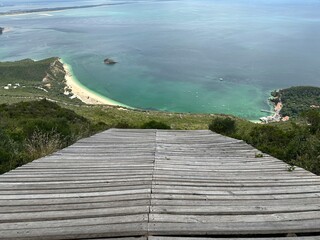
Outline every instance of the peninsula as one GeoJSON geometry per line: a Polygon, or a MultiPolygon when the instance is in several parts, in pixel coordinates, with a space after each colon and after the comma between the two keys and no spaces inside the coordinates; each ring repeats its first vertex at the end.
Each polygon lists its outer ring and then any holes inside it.
{"type": "Polygon", "coordinates": [[[280,110],[280,114],[283,116],[287,115],[291,117],[296,117],[303,112],[312,109],[320,109],[320,88],[312,86],[295,86],[289,88],[277,90],[272,92],[272,96],[271,101],[276,105],[282,103],[283,107],[280,110]]]}
{"type": "Polygon", "coordinates": [[[114,5],[120,5],[125,4],[127,3],[123,3],[119,2],[121,3],[110,3],[91,5],[76,6],[64,7],[46,8],[31,9],[29,10],[16,10],[4,12],[0,12],[0,16],[12,15],[29,14],[33,13],[50,12],[66,10],[77,9],[90,8],[107,6],[114,5]]]}
{"type": "Polygon", "coordinates": [[[54,102],[63,102],[67,104],[91,104],[120,106],[130,108],[130,107],[112,100],[88,89],[79,82],[73,73],[72,67],[58,57],[43,59],[45,60],[36,61],[29,59],[13,62],[4,62],[0,63],[0,103],[17,102],[23,99],[26,100],[48,99],[54,102]],[[30,69],[34,69],[34,71],[30,71],[30,69]]]}

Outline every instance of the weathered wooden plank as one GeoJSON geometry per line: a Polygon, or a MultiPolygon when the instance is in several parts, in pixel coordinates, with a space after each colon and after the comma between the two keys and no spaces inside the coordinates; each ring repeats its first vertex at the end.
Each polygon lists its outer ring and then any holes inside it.
{"type": "Polygon", "coordinates": [[[218,189],[214,190],[206,189],[201,190],[191,189],[173,189],[169,187],[168,188],[154,186],[152,187],[152,191],[153,193],[168,194],[184,194],[205,195],[248,195],[252,196],[263,195],[274,195],[295,194],[303,194],[314,193],[319,196],[320,192],[320,191],[316,189],[315,190],[303,191],[303,189],[293,190],[292,191],[283,189],[284,190],[258,190],[254,191],[244,190],[243,191],[239,190],[228,190],[218,189]]]}
{"type": "Polygon", "coordinates": [[[149,223],[149,235],[161,235],[166,236],[175,235],[182,236],[180,235],[190,236],[219,235],[234,235],[238,236],[251,234],[251,235],[274,234],[301,233],[320,233],[320,219],[313,219],[309,220],[288,221],[274,222],[253,222],[249,223],[229,222],[228,224],[224,223],[214,223],[216,224],[208,223],[149,223]]]}
{"type": "MultiPolygon", "coordinates": [[[[271,161],[259,162],[261,161],[252,161],[248,158],[244,158],[236,160],[223,159],[219,160],[214,157],[206,159],[204,159],[201,163],[197,164],[192,164],[192,161],[195,161],[195,159],[193,160],[189,158],[184,166],[188,166],[209,167],[214,169],[216,167],[225,167],[234,168],[238,166],[240,167],[251,166],[260,167],[273,166],[277,166],[281,168],[283,167],[287,167],[288,165],[284,163],[279,163],[271,161]]],[[[157,164],[165,164],[168,166],[177,167],[177,165],[179,165],[183,164],[183,159],[170,157],[170,156],[163,155],[159,160],[157,158],[156,163],[157,164]],[[169,162],[173,161],[173,163],[169,162]]]]}
{"type": "MultiPolygon", "coordinates": [[[[257,168],[244,168],[242,167],[238,169],[234,168],[222,167],[216,167],[212,169],[205,168],[196,166],[194,167],[189,167],[181,168],[183,167],[178,168],[170,167],[169,166],[165,167],[156,166],[155,168],[160,171],[166,172],[167,171],[171,171],[178,172],[176,171],[183,172],[192,172],[197,171],[197,173],[202,173],[204,174],[208,172],[211,173],[219,172],[222,173],[234,173],[241,174],[239,173],[247,174],[245,173],[256,174],[261,174],[268,173],[270,174],[279,172],[283,173],[283,172],[287,171],[287,167],[279,168],[265,168],[261,169],[257,168]]],[[[304,173],[304,170],[298,168],[296,169],[295,170],[295,174],[300,173],[304,173]]]]}
{"type": "Polygon", "coordinates": [[[270,214],[279,213],[296,212],[315,211],[319,211],[320,215],[319,203],[314,204],[302,205],[293,205],[283,206],[285,205],[271,206],[260,205],[254,206],[239,206],[225,205],[217,206],[219,205],[211,206],[192,206],[194,207],[186,206],[171,206],[167,205],[163,206],[151,206],[150,211],[152,213],[166,213],[170,214],[201,215],[223,215],[221,214],[230,215],[253,214],[270,214]]]}
{"type": "Polygon", "coordinates": [[[151,189],[149,188],[144,188],[146,189],[128,190],[117,191],[99,192],[93,192],[77,193],[73,193],[53,194],[34,194],[14,195],[0,195],[0,200],[9,200],[28,199],[38,199],[59,198],[76,198],[87,197],[108,196],[126,195],[131,194],[142,194],[151,193],[151,189]]]}
{"type": "Polygon", "coordinates": [[[159,185],[153,184],[152,188],[155,190],[163,190],[178,191],[182,191],[186,190],[192,192],[207,191],[208,193],[216,191],[232,191],[232,194],[252,194],[287,193],[303,193],[320,192],[320,185],[302,186],[280,186],[270,187],[264,186],[263,188],[259,187],[246,187],[244,186],[240,187],[236,187],[230,186],[232,187],[225,186],[221,187],[213,186],[192,186],[184,185],[178,186],[180,185],[170,184],[166,185],[160,183],[159,185]]]}
{"type": "MultiPolygon", "coordinates": [[[[185,237],[171,236],[167,237],[163,236],[150,236],[149,235],[148,240],[221,240],[221,238],[207,237],[185,237]]],[[[295,237],[265,237],[267,238],[255,237],[254,239],[257,240],[319,240],[320,238],[320,236],[297,236],[295,237]]],[[[252,240],[253,238],[251,237],[243,238],[237,238],[239,237],[233,238],[231,237],[222,238],[225,240],[252,240]]]]}
{"type": "Polygon", "coordinates": [[[152,198],[155,199],[169,199],[196,200],[221,200],[225,201],[246,200],[272,200],[279,199],[288,200],[295,199],[316,198],[316,199],[320,198],[320,194],[318,193],[311,193],[289,194],[282,194],[274,195],[270,194],[262,195],[228,195],[218,194],[214,195],[206,194],[194,193],[190,192],[182,194],[180,193],[166,194],[168,193],[161,193],[153,192],[152,194],[152,198]]]}
{"type": "Polygon", "coordinates": [[[151,213],[149,216],[149,222],[158,223],[156,222],[165,223],[215,223],[221,223],[223,222],[227,224],[233,222],[247,223],[256,222],[273,222],[288,221],[305,220],[320,219],[320,211],[308,211],[306,212],[292,212],[286,213],[282,212],[270,214],[254,214],[250,215],[246,214],[238,215],[197,215],[193,214],[187,215],[177,214],[163,213],[159,214],[155,213],[151,213]]]}
{"type": "Polygon", "coordinates": [[[239,199],[231,200],[223,199],[225,200],[213,199],[204,199],[200,200],[192,199],[170,199],[172,200],[164,199],[158,199],[154,198],[150,201],[152,206],[230,206],[228,205],[237,206],[280,206],[301,205],[307,205],[309,204],[320,205],[320,200],[317,198],[312,198],[292,199],[289,201],[286,199],[271,199],[263,200],[265,199],[260,200],[250,199],[243,200],[239,199]]]}
{"type": "MultiPolygon", "coordinates": [[[[60,179],[82,179],[80,178],[89,179],[101,179],[116,178],[126,176],[136,176],[140,175],[147,176],[152,174],[152,170],[143,170],[145,171],[140,170],[136,170],[128,171],[130,170],[126,171],[121,171],[113,172],[111,171],[104,174],[91,174],[93,175],[88,174],[85,176],[82,174],[75,174],[75,176],[55,176],[53,173],[51,177],[47,175],[47,179],[53,178],[60,179]]],[[[25,178],[26,179],[40,179],[41,181],[45,180],[44,176],[29,175],[27,174],[25,175],[14,175],[16,176],[10,175],[3,175],[1,179],[3,180],[18,179],[20,178],[23,182],[25,178]]],[[[76,169],[73,170],[76,171],[76,169]]]]}
{"type": "Polygon", "coordinates": [[[88,193],[93,192],[97,193],[102,192],[129,190],[133,190],[148,189],[152,186],[151,185],[143,184],[139,185],[132,185],[109,187],[97,187],[77,188],[70,188],[50,189],[51,188],[45,189],[29,189],[25,190],[21,189],[17,190],[1,190],[0,192],[0,196],[11,195],[15,195],[36,194],[53,194],[74,193],[88,193]]]}
{"type": "MultiPolygon", "coordinates": [[[[125,237],[109,238],[100,238],[98,239],[94,238],[90,238],[90,239],[91,240],[145,240],[149,239],[145,236],[141,237],[125,237]]],[[[89,239],[83,239],[84,240],[89,240],[89,239]]],[[[310,240],[312,240],[311,238],[310,240]]]]}
{"type": "Polygon", "coordinates": [[[19,189],[19,187],[24,188],[24,186],[26,187],[31,186],[35,186],[39,185],[39,189],[42,186],[48,186],[48,187],[57,185],[61,186],[62,182],[64,187],[65,186],[77,186],[82,185],[103,184],[120,184],[124,183],[124,184],[131,181],[135,182],[136,181],[149,181],[153,180],[151,175],[146,175],[148,176],[133,176],[125,178],[109,179],[103,180],[105,179],[88,180],[90,179],[82,179],[66,181],[54,181],[54,178],[50,181],[28,182],[15,181],[5,182],[0,182],[0,187],[1,189],[14,188],[19,189]]]}
{"type": "Polygon", "coordinates": [[[98,181],[88,182],[66,183],[62,184],[53,182],[45,184],[41,182],[34,183],[27,183],[21,184],[9,183],[5,184],[0,182],[0,189],[1,193],[7,190],[10,194],[12,191],[29,190],[51,190],[66,189],[64,190],[71,189],[98,189],[108,187],[115,187],[136,186],[147,185],[147,186],[151,185],[151,178],[146,178],[144,179],[139,179],[137,180],[133,179],[126,181],[122,180],[112,181],[98,181]]]}
{"type": "Polygon", "coordinates": [[[142,200],[133,200],[109,202],[95,202],[81,203],[77,203],[69,204],[71,203],[63,204],[55,204],[57,205],[52,204],[48,205],[48,204],[43,205],[23,206],[0,206],[0,213],[19,213],[23,214],[27,212],[45,212],[50,211],[73,210],[77,210],[94,209],[111,208],[130,207],[147,206],[151,203],[149,199],[144,199],[142,200]]]}
{"type": "Polygon", "coordinates": [[[12,240],[10,239],[19,240],[21,239],[26,240],[35,240],[39,239],[44,240],[64,240],[71,239],[98,238],[109,237],[132,236],[142,236],[146,235],[148,226],[147,223],[133,223],[129,224],[118,224],[86,226],[76,226],[66,227],[66,226],[55,228],[46,228],[42,229],[40,228],[34,229],[8,230],[0,231],[0,235],[3,239],[12,240]]]}
{"type": "Polygon", "coordinates": [[[113,202],[118,201],[118,202],[134,200],[146,200],[151,198],[151,194],[147,194],[143,193],[141,194],[118,195],[100,196],[75,197],[71,198],[70,197],[62,198],[64,197],[54,198],[44,198],[34,199],[36,198],[28,199],[24,199],[4,200],[0,200],[0,206],[4,207],[7,206],[16,206],[14,207],[24,206],[28,207],[29,206],[51,205],[68,204],[93,203],[105,202],[106,206],[109,202],[113,202]]]}
{"type": "Polygon", "coordinates": [[[73,219],[85,218],[89,218],[101,216],[113,216],[128,215],[145,214],[149,212],[149,206],[134,206],[132,207],[124,207],[104,208],[88,209],[66,210],[47,211],[41,212],[43,211],[35,212],[24,212],[23,214],[19,213],[2,213],[0,216],[0,223],[11,222],[33,221],[50,220],[73,219]]]}
{"type": "Polygon", "coordinates": [[[55,173],[44,173],[32,174],[30,177],[30,174],[16,174],[4,175],[3,177],[4,179],[15,178],[40,178],[46,176],[47,178],[70,177],[79,177],[77,176],[85,177],[104,176],[106,175],[111,176],[115,176],[119,175],[124,174],[140,173],[151,174],[152,169],[151,168],[149,169],[144,169],[146,170],[141,169],[123,170],[122,169],[106,170],[105,172],[95,173],[61,173],[63,174],[55,173]]]}
{"type": "Polygon", "coordinates": [[[285,176],[286,178],[279,179],[278,177],[282,177],[281,176],[274,174],[275,178],[248,178],[250,177],[245,178],[246,176],[239,177],[238,179],[232,177],[228,178],[223,178],[220,176],[215,177],[200,175],[196,176],[188,175],[180,176],[178,175],[176,176],[172,174],[158,174],[156,171],[153,175],[153,179],[154,179],[158,181],[176,181],[189,182],[187,181],[194,182],[201,182],[208,183],[212,182],[237,183],[257,183],[266,182],[277,183],[281,183],[286,182],[284,183],[303,182],[312,182],[317,183],[319,182],[319,178],[314,176],[302,177],[304,176],[285,176]]]}
{"type": "Polygon", "coordinates": [[[57,163],[59,164],[66,163],[66,162],[71,164],[74,165],[77,163],[81,164],[91,162],[89,163],[100,164],[104,164],[105,169],[106,168],[115,167],[123,166],[121,167],[130,166],[139,166],[144,165],[148,166],[153,165],[153,161],[152,156],[131,156],[130,159],[117,158],[109,156],[106,158],[107,157],[102,158],[98,157],[82,157],[84,156],[78,157],[73,157],[67,158],[66,154],[65,156],[61,157],[58,158],[60,159],[45,159],[41,161],[37,162],[35,161],[30,164],[25,165],[23,168],[18,168],[14,171],[20,170],[22,171],[26,167],[28,168],[25,170],[31,171],[34,167],[35,169],[39,166],[37,165],[46,164],[52,164],[52,165],[57,163]]]}
{"type": "MultiPolygon", "coordinates": [[[[155,179],[153,183],[154,185],[175,186],[177,185],[182,186],[190,186],[197,187],[195,186],[204,187],[230,187],[247,188],[268,187],[289,187],[298,186],[302,187],[320,185],[320,181],[309,181],[301,182],[303,181],[295,182],[266,182],[262,181],[248,182],[244,182],[238,181],[240,182],[231,181],[227,182],[211,181],[213,182],[207,181],[203,181],[183,180],[179,179],[170,181],[170,179],[160,179],[162,180],[155,179]]],[[[0,184],[0,188],[1,190],[1,186],[0,184]]]]}
{"type": "Polygon", "coordinates": [[[148,220],[148,214],[144,213],[144,214],[131,215],[115,216],[108,217],[104,216],[92,218],[80,218],[76,219],[56,220],[29,221],[24,222],[20,222],[0,223],[0,231],[5,230],[31,229],[48,228],[70,227],[73,226],[85,226],[104,225],[122,223],[146,223],[148,220]]]}
{"type": "Polygon", "coordinates": [[[256,167],[254,168],[262,167],[266,167],[270,166],[273,167],[286,166],[287,164],[281,162],[265,161],[259,161],[261,162],[253,161],[248,161],[249,159],[247,158],[239,159],[238,158],[236,162],[235,159],[229,160],[225,159],[225,161],[221,160],[222,161],[217,161],[217,159],[201,159],[201,161],[198,161],[190,159],[186,159],[183,161],[179,161],[179,159],[168,159],[164,158],[157,158],[156,160],[156,164],[157,166],[161,165],[168,166],[182,167],[201,166],[214,167],[221,166],[230,167],[234,167],[234,165],[238,166],[247,167],[256,167]]]}
{"type": "Polygon", "coordinates": [[[97,187],[77,188],[70,188],[50,189],[29,189],[25,190],[21,189],[17,190],[4,190],[0,191],[0,196],[10,195],[14,195],[35,194],[53,194],[74,193],[84,193],[97,192],[95,193],[104,192],[119,191],[147,189],[151,188],[150,187],[150,183],[149,185],[145,184],[140,184],[142,185],[132,185],[118,186],[112,187],[114,186],[106,187],[97,187]]]}
{"type": "Polygon", "coordinates": [[[138,172],[140,173],[132,173],[117,175],[103,176],[85,177],[81,176],[77,177],[58,177],[54,178],[54,177],[50,178],[40,177],[35,177],[15,178],[4,178],[6,177],[1,178],[1,182],[9,182],[13,183],[20,182],[57,182],[62,181],[60,182],[80,181],[103,181],[118,180],[122,181],[127,178],[133,177],[144,176],[148,176],[148,174],[142,173],[138,172]]]}
{"type": "Polygon", "coordinates": [[[287,174],[286,176],[286,173],[277,175],[277,174],[271,175],[273,174],[255,174],[253,175],[249,173],[243,174],[238,174],[234,173],[230,174],[224,173],[223,174],[218,172],[212,173],[201,174],[194,171],[193,175],[191,171],[189,174],[185,174],[178,172],[170,171],[172,172],[165,172],[163,173],[159,171],[156,171],[153,176],[157,178],[162,177],[180,177],[184,178],[189,177],[187,178],[205,179],[209,178],[213,180],[221,180],[226,179],[236,181],[237,179],[242,180],[250,180],[252,181],[256,179],[259,180],[269,180],[271,179],[280,181],[285,180],[297,180],[314,178],[314,176],[312,175],[299,175],[301,176],[287,174]]]}

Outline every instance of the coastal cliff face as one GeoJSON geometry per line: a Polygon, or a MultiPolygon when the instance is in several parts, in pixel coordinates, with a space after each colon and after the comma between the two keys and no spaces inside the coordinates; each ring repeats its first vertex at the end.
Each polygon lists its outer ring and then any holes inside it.
{"type": "Polygon", "coordinates": [[[50,65],[46,73],[46,75],[43,79],[42,81],[45,87],[49,89],[50,89],[54,86],[57,85],[58,88],[62,87],[63,89],[65,86],[65,76],[66,72],[64,70],[63,65],[59,60],[58,58],[54,58],[53,62],[50,65]]]}
{"type": "Polygon", "coordinates": [[[64,100],[66,99],[67,97],[68,101],[72,101],[72,104],[79,104],[83,102],[73,93],[72,89],[68,86],[67,79],[67,75],[68,73],[63,63],[60,58],[53,58],[53,60],[50,65],[47,71],[46,72],[46,76],[42,79],[43,86],[46,90],[54,94],[58,97],[64,100]]]}

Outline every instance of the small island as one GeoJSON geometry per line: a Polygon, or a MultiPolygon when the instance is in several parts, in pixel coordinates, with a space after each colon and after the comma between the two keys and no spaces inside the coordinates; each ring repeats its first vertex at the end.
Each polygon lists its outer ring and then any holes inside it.
{"type": "Polygon", "coordinates": [[[113,65],[117,63],[117,62],[110,58],[106,58],[104,61],[105,64],[109,65],[113,65]]]}

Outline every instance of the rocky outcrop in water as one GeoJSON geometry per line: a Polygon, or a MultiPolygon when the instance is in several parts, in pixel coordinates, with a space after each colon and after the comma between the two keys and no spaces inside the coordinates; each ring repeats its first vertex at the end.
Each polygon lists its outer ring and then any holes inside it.
{"type": "Polygon", "coordinates": [[[117,62],[110,58],[106,58],[104,61],[105,64],[109,65],[113,65],[117,63],[117,62]]]}

